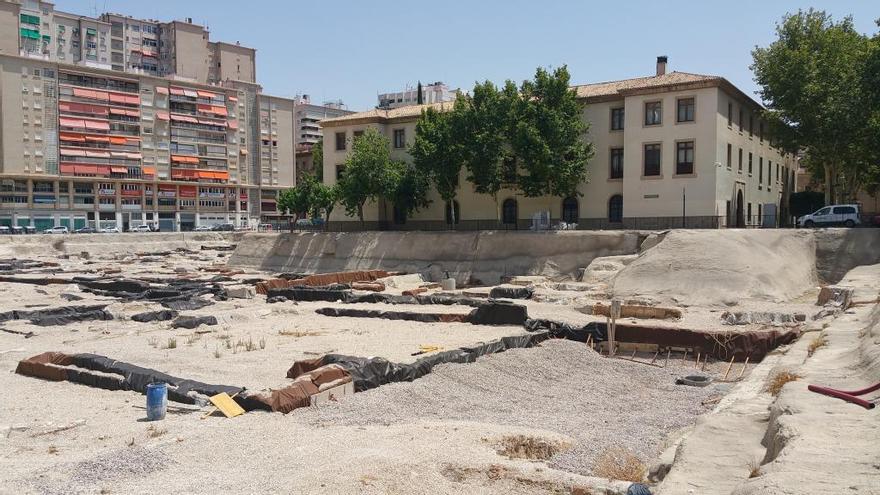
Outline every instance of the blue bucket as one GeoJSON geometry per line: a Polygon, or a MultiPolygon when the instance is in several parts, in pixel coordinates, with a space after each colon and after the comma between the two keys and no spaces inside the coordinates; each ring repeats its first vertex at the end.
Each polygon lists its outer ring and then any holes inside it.
{"type": "Polygon", "coordinates": [[[167,383],[151,383],[147,385],[146,398],[147,402],[146,405],[147,419],[151,421],[161,420],[165,418],[167,407],[167,383]]]}

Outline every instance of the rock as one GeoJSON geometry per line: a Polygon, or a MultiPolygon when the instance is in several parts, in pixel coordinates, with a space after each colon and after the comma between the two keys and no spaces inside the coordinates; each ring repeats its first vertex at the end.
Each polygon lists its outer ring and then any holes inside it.
{"type": "Polygon", "coordinates": [[[821,288],[818,296],[816,306],[831,306],[843,309],[847,309],[851,303],[851,301],[854,289],[851,287],[831,286],[827,286],[821,288]]]}
{"type": "Polygon", "coordinates": [[[256,291],[254,287],[248,286],[239,286],[237,287],[233,287],[226,289],[226,293],[229,298],[244,299],[253,299],[256,295],[256,291]]]}

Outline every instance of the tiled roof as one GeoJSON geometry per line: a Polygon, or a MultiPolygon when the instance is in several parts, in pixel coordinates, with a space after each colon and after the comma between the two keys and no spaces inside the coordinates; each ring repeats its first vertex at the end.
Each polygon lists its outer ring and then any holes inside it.
{"type": "MultiPolygon", "coordinates": [[[[712,83],[720,84],[724,79],[718,76],[711,76],[679,72],[671,72],[660,76],[652,76],[574,86],[571,88],[576,90],[578,98],[609,98],[624,94],[629,91],[648,90],[670,86],[712,83]]],[[[380,121],[419,116],[423,110],[432,107],[439,109],[452,107],[452,102],[439,103],[408,106],[385,110],[379,109],[356,113],[334,118],[322,120],[320,125],[330,127],[356,121],[380,121]]]]}
{"type": "Polygon", "coordinates": [[[589,98],[613,96],[631,90],[649,89],[667,86],[672,86],[684,84],[703,83],[724,80],[720,77],[678,72],[671,72],[660,76],[652,76],[574,86],[579,98],[589,98]]]}

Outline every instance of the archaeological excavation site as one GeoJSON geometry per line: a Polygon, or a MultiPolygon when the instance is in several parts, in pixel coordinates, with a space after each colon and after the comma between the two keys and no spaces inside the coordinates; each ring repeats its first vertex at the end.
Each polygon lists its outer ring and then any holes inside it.
{"type": "Polygon", "coordinates": [[[235,493],[452,494],[880,494],[880,421],[875,408],[880,392],[880,229],[863,229],[478,232],[131,233],[0,237],[0,493],[235,493]]]}

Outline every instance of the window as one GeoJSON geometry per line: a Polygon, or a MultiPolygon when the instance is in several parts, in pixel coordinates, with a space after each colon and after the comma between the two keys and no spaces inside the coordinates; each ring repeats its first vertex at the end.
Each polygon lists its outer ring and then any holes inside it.
{"type": "Polygon", "coordinates": [[[611,130],[624,130],[624,108],[611,108],[611,130]]]}
{"type": "Polygon", "coordinates": [[[767,177],[767,181],[768,187],[771,183],[772,163],[769,159],[768,161],[768,167],[767,172],[768,172],[767,177]]]}
{"type": "Polygon", "coordinates": [[[761,120],[759,120],[759,140],[762,144],[764,140],[764,122],[761,120]]]}
{"type": "Polygon", "coordinates": [[[731,169],[732,167],[732,146],[729,142],[727,145],[727,162],[726,160],[727,169],[731,169]]]}
{"type": "Polygon", "coordinates": [[[579,203],[576,197],[568,197],[563,200],[562,205],[562,220],[567,223],[578,223],[579,217],[579,203]]]}
{"type": "Polygon", "coordinates": [[[336,178],[337,182],[341,180],[342,179],[344,175],[345,167],[344,165],[337,165],[336,168],[336,178]]]}
{"type": "Polygon", "coordinates": [[[662,109],[661,102],[657,101],[658,102],[649,102],[645,103],[645,125],[661,125],[662,121],[662,109]]]}
{"type": "Polygon", "coordinates": [[[507,198],[503,203],[502,208],[502,224],[511,224],[515,225],[517,218],[517,201],[511,198],[507,198]]]}
{"type": "Polygon", "coordinates": [[[353,137],[355,140],[360,137],[363,136],[364,132],[363,130],[358,130],[360,131],[354,131],[353,133],[353,137]]]}
{"type": "Polygon", "coordinates": [[[743,149],[739,147],[738,152],[738,170],[741,174],[743,170],[743,149]]]}
{"type": "Polygon", "coordinates": [[[752,212],[752,204],[750,201],[747,205],[747,224],[751,222],[752,212]]]}
{"type": "Polygon", "coordinates": [[[393,132],[393,142],[394,148],[399,149],[405,148],[405,129],[395,129],[393,132]]]}
{"type": "Polygon", "coordinates": [[[609,179],[623,179],[623,155],[624,151],[623,148],[612,148],[610,151],[610,172],[609,179]]]}
{"type": "Polygon", "coordinates": [[[758,182],[759,187],[760,189],[761,179],[763,176],[763,157],[759,157],[759,163],[758,182]]]}
{"type": "Polygon", "coordinates": [[[458,201],[453,200],[451,205],[448,201],[445,205],[445,216],[447,225],[460,224],[460,206],[458,201]]]}
{"type": "Polygon", "coordinates": [[[754,133],[753,134],[754,117],[752,113],[751,114],[750,112],[748,122],[749,120],[749,137],[752,137],[754,133]]]}
{"type": "Polygon", "coordinates": [[[821,209],[814,213],[813,212],[813,216],[823,216],[829,214],[831,211],[831,207],[826,207],[821,209]]]}
{"type": "Polygon", "coordinates": [[[762,205],[759,203],[757,206],[757,212],[759,219],[759,223],[761,223],[762,211],[762,205]]]}
{"type": "Polygon", "coordinates": [[[751,176],[753,173],[753,153],[749,151],[748,158],[748,174],[751,176]]]}
{"type": "Polygon", "coordinates": [[[644,146],[644,167],[643,176],[661,176],[661,144],[649,144],[644,146]]]}
{"type": "Polygon", "coordinates": [[[776,181],[778,184],[779,180],[779,175],[780,167],[778,162],[777,162],[775,170],[776,172],[776,181]]]}
{"type": "Polygon", "coordinates": [[[346,132],[337,132],[335,135],[335,149],[338,151],[344,151],[346,148],[346,132]]]}
{"type": "Polygon", "coordinates": [[[729,101],[728,106],[727,112],[728,120],[728,127],[732,129],[733,109],[733,103],[729,101]]]}
{"type": "Polygon", "coordinates": [[[620,195],[614,195],[609,199],[608,206],[608,219],[610,223],[618,223],[622,222],[622,207],[623,197],[620,195]]]}
{"type": "Polygon", "coordinates": [[[686,141],[676,143],[677,148],[676,171],[676,175],[689,175],[694,173],[694,141],[686,141]]]}
{"type": "Polygon", "coordinates": [[[851,215],[857,213],[856,208],[852,206],[840,206],[833,208],[833,213],[836,214],[851,215]]]}
{"type": "Polygon", "coordinates": [[[744,124],[744,111],[741,107],[739,110],[739,123],[738,121],[739,127],[739,132],[741,133],[743,132],[744,124]]]}
{"type": "Polygon", "coordinates": [[[695,118],[695,102],[694,98],[683,98],[678,100],[677,119],[678,122],[693,122],[695,118]]]}

